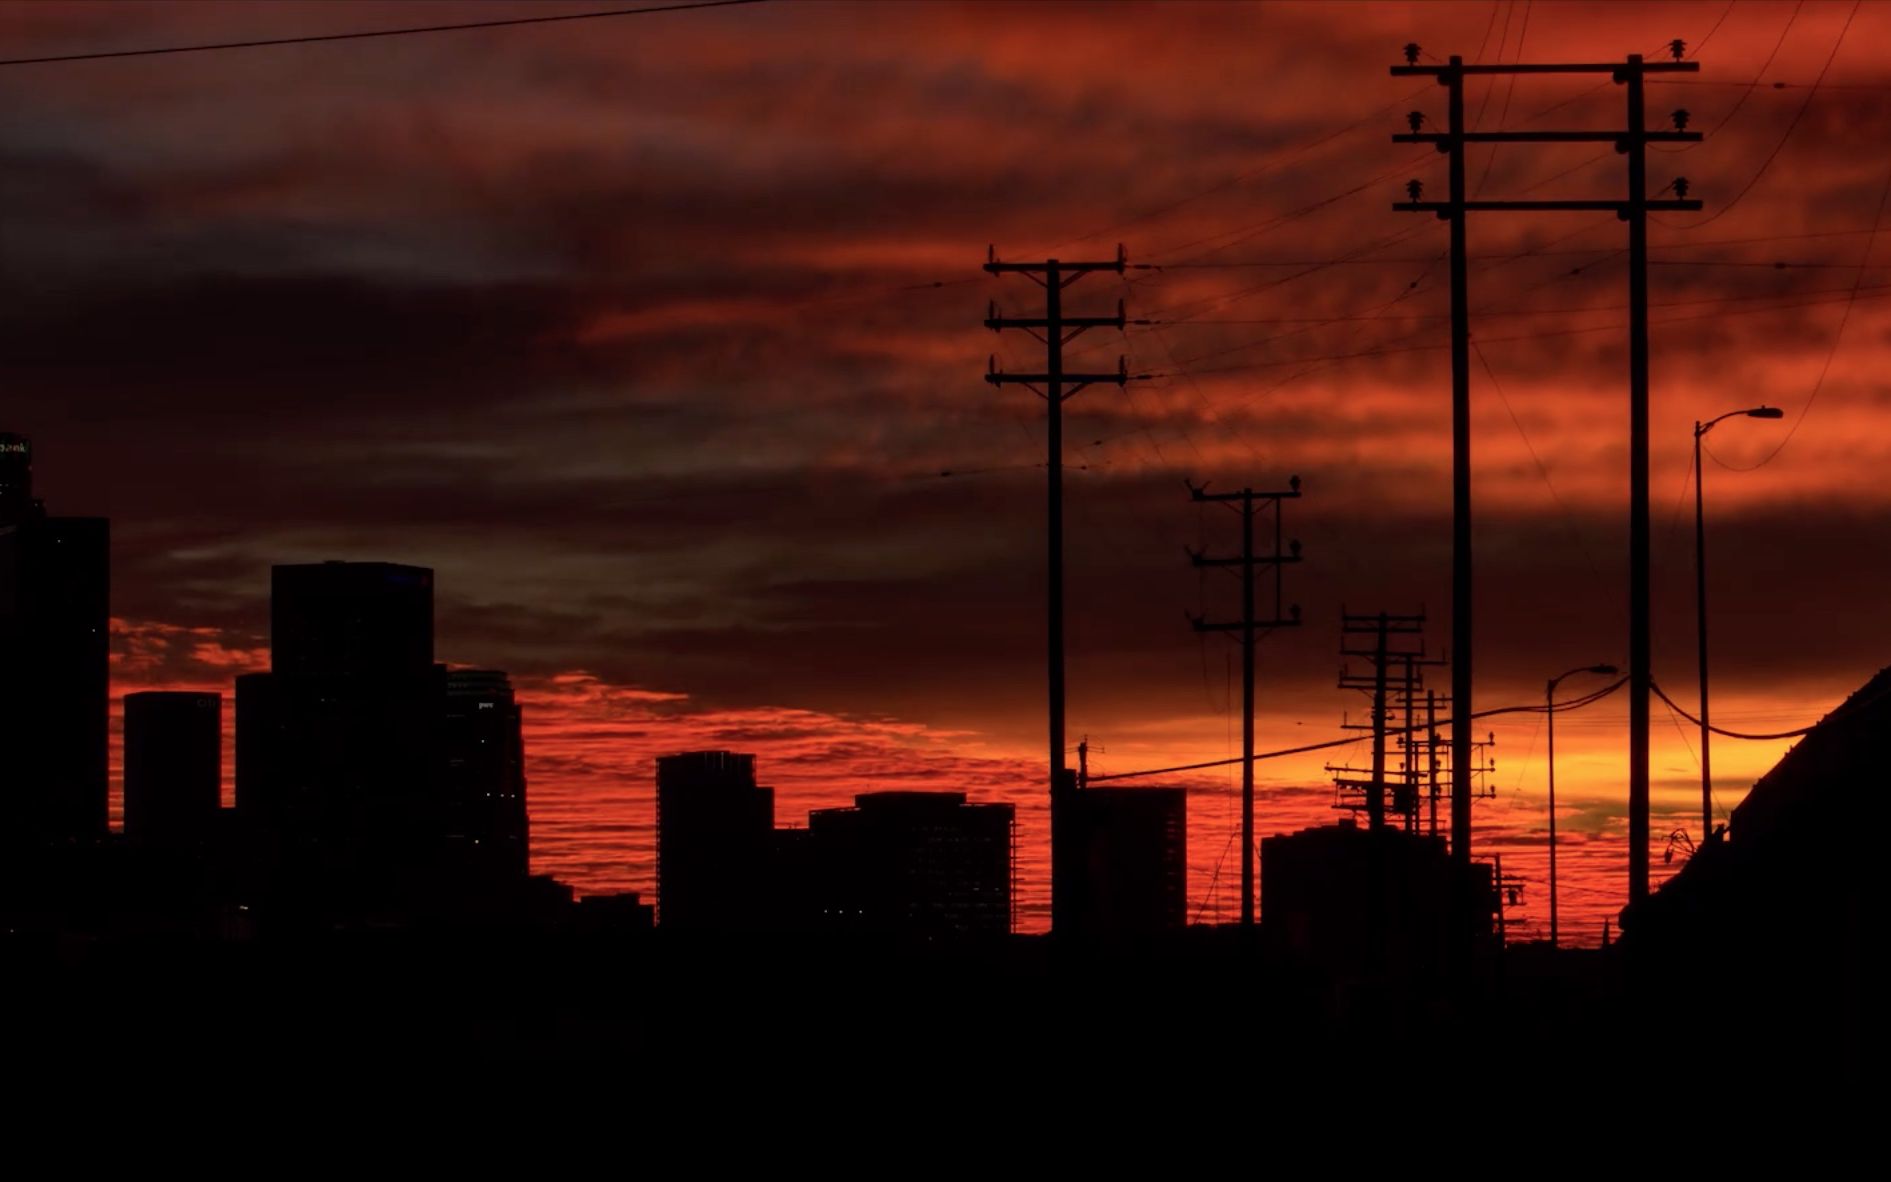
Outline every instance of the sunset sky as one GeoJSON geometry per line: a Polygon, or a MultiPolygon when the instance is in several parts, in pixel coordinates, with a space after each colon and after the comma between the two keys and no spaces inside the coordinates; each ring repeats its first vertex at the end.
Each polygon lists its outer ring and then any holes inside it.
{"type": "MultiPolygon", "coordinates": [[[[269,565],[347,557],[436,567],[441,659],[510,670],[526,698],[535,867],[589,890],[651,887],[653,756],[714,745],[756,752],[783,824],[877,786],[947,787],[1020,804],[1021,926],[1044,927],[1042,407],[1026,390],[983,383],[987,359],[1034,367],[1029,339],[982,328],[988,300],[1022,313],[1038,289],[980,272],[989,243],[1005,258],[1110,258],[1121,241],[1137,269],[1072,286],[1068,306],[1161,322],[1082,338],[1076,361],[1160,375],[1131,389],[1091,388],[1068,406],[1071,736],[1091,735],[1100,773],[1219,759],[1239,751],[1238,660],[1225,639],[1192,634],[1183,611],[1232,612],[1234,582],[1190,570],[1184,545],[1234,546],[1234,516],[1190,503],[1184,477],[1223,488],[1305,481],[1286,528],[1306,549],[1287,580],[1307,624],[1262,646],[1258,745],[1265,750],[1335,738],[1366,700],[1335,687],[1340,611],[1430,611],[1432,650],[1448,651],[1450,503],[1446,225],[1390,209],[1412,177],[1443,194],[1443,156],[1390,142],[1411,109],[1444,119],[1442,88],[1386,74],[1407,41],[1473,61],[1611,59],[1685,40],[1702,73],[1649,86],[1651,122],[1685,107],[1704,144],[1651,155],[1651,189],[1686,175],[1704,213],[1658,215],[1652,231],[1655,676],[1679,702],[1694,703],[1691,422],[1762,402],[1785,408],[1784,422],[1728,421],[1711,434],[1707,478],[1716,722],[1759,733],[1809,724],[1891,657],[1890,433],[1891,246],[1872,250],[1891,186],[1891,6],[1836,0],[1657,3],[1194,4],[834,3],[812,0],[541,26],[198,54],[0,68],[0,355],[7,397],[0,427],[34,437],[39,487],[53,511],[112,517],[118,693],[159,686],[219,688],[266,662],[269,565]]],[[[1602,214],[1479,215],[1471,224],[1479,708],[1532,703],[1564,668],[1626,659],[1626,293],[1623,225],[1602,214]]],[[[0,58],[492,19],[608,4],[0,4],[0,58]]],[[[1625,897],[1626,700],[1558,720],[1565,933],[1591,942],[1625,897]]],[[[1544,744],[1538,715],[1495,719],[1494,798],[1478,805],[1479,849],[1530,881],[1512,924],[1532,934],[1543,924],[1544,744]]],[[[1469,182],[1484,197],[1614,197],[1627,182],[1616,154],[1584,146],[1476,149],[1469,182]]],[[[1620,89],[1589,78],[1474,81],[1466,105],[1476,128],[1609,128],[1623,119],[1620,89]]],[[[1235,773],[1188,779],[1195,913],[1233,915],[1235,773]]],[[[1698,828],[1697,732],[1655,704],[1655,874],[1670,830],[1698,828]]],[[[1331,819],[1325,753],[1261,764],[1263,833],[1331,819]]],[[[1787,744],[1720,739],[1713,754],[1726,810],[1787,744]]]]}

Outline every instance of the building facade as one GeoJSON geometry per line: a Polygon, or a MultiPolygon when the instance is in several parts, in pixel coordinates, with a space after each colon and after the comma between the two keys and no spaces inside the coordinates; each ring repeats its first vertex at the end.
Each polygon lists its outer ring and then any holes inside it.
{"type": "Polygon", "coordinates": [[[774,808],[773,789],[756,786],[753,755],[719,751],[701,751],[662,757],[657,760],[657,915],[659,925],[672,930],[727,931],[758,928],[769,923],[772,907],[767,894],[771,873],[774,808]]]}
{"type": "Polygon", "coordinates": [[[0,778],[0,841],[61,842],[100,840],[108,830],[109,645],[109,523],[103,518],[49,516],[33,495],[31,443],[18,435],[0,435],[0,654],[0,750],[7,752],[0,778]]]}
{"type": "Polygon", "coordinates": [[[124,702],[124,831],[128,839],[144,844],[171,846],[205,843],[213,838],[221,809],[222,756],[221,695],[214,693],[176,692],[144,692],[126,695],[124,702]]]}

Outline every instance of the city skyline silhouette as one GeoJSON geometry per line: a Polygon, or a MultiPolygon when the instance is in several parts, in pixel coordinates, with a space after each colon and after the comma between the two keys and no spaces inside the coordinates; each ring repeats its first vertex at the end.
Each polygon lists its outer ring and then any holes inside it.
{"type": "MultiPolygon", "coordinates": [[[[129,730],[189,729],[189,789],[192,805],[151,824],[209,828],[206,700],[146,695],[218,694],[217,815],[244,813],[240,716],[354,718],[332,734],[483,731],[440,701],[516,707],[516,768],[525,805],[501,819],[460,800],[452,827],[505,847],[425,857],[590,896],[660,902],[659,760],[706,751],[751,758],[772,819],[727,885],[741,899],[794,880],[783,914],[869,913],[850,874],[916,894],[897,910],[942,930],[997,914],[992,862],[966,854],[1009,809],[1008,928],[1030,938],[1053,929],[1052,796],[1045,783],[1045,405],[1034,397],[1044,293],[1012,271],[1098,259],[1064,312],[1096,318],[1060,362],[1089,384],[1062,406],[1065,758],[1088,792],[1120,791],[1071,841],[1095,873],[1134,846],[1101,813],[1155,787],[1185,799],[1173,846],[1147,847],[1148,930],[1233,924],[1241,913],[1241,652],[1190,622],[1238,619],[1240,580],[1200,557],[1242,552],[1233,490],[1292,488],[1290,601],[1256,650],[1254,851],[1320,848],[1446,891],[1485,891],[1432,866],[1421,798],[1399,799],[1395,854],[1337,827],[1370,824],[1360,770],[1374,760],[1354,619],[1425,616],[1426,658],[1453,652],[1452,327],[1446,221],[1392,210],[1445,199],[1448,157],[1420,140],[1446,126],[1446,88],[1386,67],[1675,60],[1700,69],[1647,80],[1648,196],[1672,204],[1649,223],[1652,660],[1649,859],[1656,888],[1686,869],[1802,734],[1891,662],[1891,635],[1870,591],[1891,574],[1891,516],[1882,504],[1887,168],[1865,145],[1891,120],[1890,12],[1868,4],[1466,2],[1430,4],[832,4],[524,5],[0,5],[5,275],[6,437],[30,449],[33,508],[0,479],[0,505],[22,556],[74,520],[109,521],[109,681],[103,776],[74,792],[98,841],[126,836],[129,730]],[[427,576],[427,652],[407,651],[398,694],[292,627],[281,579],[331,565],[427,576]],[[888,840],[981,879],[929,895],[861,851],[888,840]],[[1697,713],[1710,664],[1716,725],[1705,827],[1697,713]],[[1696,602],[1695,490],[1711,564],[1696,602]]],[[[1629,263],[1613,208],[1554,213],[1479,212],[1468,233],[1477,738],[1470,849],[1504,943],[1549,939],[1546,683],[1564,670],[1629,669],[1629,263]]],[[[1553,688],[1559,944],[1590,950],[1620,936],[1630,874],[1629,693],[1601,674],[1553,688]]],[[[310,723],[281,781],[333,822],[271,820],[317,864],[417,866],[331,789],[344,781],[435,843],[421,747],[377,738],[365,762],[310,723]]],[[[1466,147],[1470,198],[1621,200],[1623,156],[1604,141],[1466,147]]],[[[1468,78],[1464,118],[1480,134],[1619,125],[1622,93],[1605,73],[1468,78]]],[[[12,685],[19,733],[46,729],[64,698],[12,685]]],[[[1384,744],[1387,780],[1418,785],[1415,738],[1384,744]]],[[[1458,932],[1463,916],[1414,904],[1414,922],[1458,932]]],[[[76,649],[32,653],[33,669],[76,669],[76,649]]],[[[577,924],[642,923],[601,901],[577,924]]],[[[417,629],[353,655],[389,661],[417,629]]],[[[65,603],[22,574],[22,603],[65,603]]]]}

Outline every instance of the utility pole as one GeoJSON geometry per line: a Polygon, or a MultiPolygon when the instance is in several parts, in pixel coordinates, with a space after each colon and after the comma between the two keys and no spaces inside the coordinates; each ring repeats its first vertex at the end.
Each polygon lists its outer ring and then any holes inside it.
{"type": "Polygon", "coordinates": [[[1620,62],[1545,64],[1466,64],[1456,55],[1443,65],[1418,65],[1419,47],[1406,45],[1407,65],[1391,67],[1392,76],[1431,76],[1448,89],[1448,131],[1420,133],[1425,116],[1417,111],[1408,116],[1411,133],[1393,135],[1394,143],[1429,143],[1450,157],[1450,200],[1423,202],[1418,181],[1407,184],[1410,200],[1394,204],[1395,211],[1430,212],[1451,223],[1454,486],[1452,802],[1452,853],[1467,867],[1470,853],[1471,651],[1469,413],[1469,331],[1465,222],[1468,212],[1611,211],[1628,225],[1630,288],[1630,826],[1630,901],[1647,895],[1649,864],[1649,726],[1651,689],[1648,434],[1647,214],[1651,211],[1694,211],[1703,208],[1698,200],[1686,200],[1686,178],[1674,180],[1675,200],[1650,200],[1646,188],[1646,144],[1700,141],[1701,133],[1687,131],[1688,112],[1673,112],[1674,131],[1649,131],[1646,126],[1644,80],[1646,73],[1698,72],[1700,63],[1680,60],[1685,44],[1675,41],[1673,61],[1647,62],[1637,53],[1620,62]],[[1614,200],[1468,200],[1463,183],[1467,143],[1512,144],[1610,143],[1628,159],[1627,194],[1614,200]],[[1626,126],[1619,130],[1537,131],[1467,131],[1463,117],[1463,81],[1470,75],[1577,75],[1604,74],[1626,89],[1626,126]]]}
{"type": "Polygon", "coordinates": [[[1205,486],[1188,485],[1194,502],[1238,504],[1242,520],[1242,552],[1238,558],[1214,558],[1188,551],[1195,567],[1239,567],[1242,587],[1242,617],[1234,623],[1212,623],[1190,616],[1196,632],[1238,632],[1242,656],[1243,703],[1242,710],[1243,756],[1242,804],[1241,925],[1250,929],[1255,922],[1254,745],[1256,630],[1300,625],[1300,607],[1294,604],[1289,614],[1283,615],[1282,571],[1285,564],[1301,562],[1301,545],[1296,539],[1283,551],[1282,502],[1300,497],[1300,477],[1291,477],[1287,491],[1259,491],[1249,488],[1223,493],[1209,493],[1205,486]],[[1257,617],[1255,575],[1257,566],[1271,566],[1274,573],[1274,603],[1271,619],[1257,617]],[[1263,555],[1255,553],[1255,523],[1258,503],[1271,508],[1275,526],[1273,552],[1263,555]]]}
{"type": "Polygon", "coordinates": [[[985,380],[995,386],[1024,384],[1045,401],[1047,412],[1047,646],[1049,783],[1053,817],[1053,931],[1058,927],[1059,899],[1069,871],[1061,870],[1072,851],[1060,850],[1057,818],[1059,797],[1074,787],[1065,763],[1065,664],[1062,423],[1064,402],[1092,384],[1109,383],[1122,387],[1131,377],[1122,357],[1115,372],[1065,372],[1064,347],[1091,328],[1123,328],[1126,322],[1121,300],[1114,316],[1066,316],[1061,295],[1065,288],[1094,272],[1124,273],[1127,256],[1120,245],[1113,261],[1067,262],[1052,258],[1039,262],[1003,262],[990,250],[983,270],[995,275],[1022,274],[1043,288],[1045,304],[1042,316],[1005,317],[992,302],[985,323],[993,332],[1021,328],[1046,346],[1046,364],[1042,372],[1010,373],[1002,371],[992,357],[985,380]]]}
{"type": "Polygon", "coordinates": [[[1437,704],[1435,691],[1427,691],[1427,705],[1427,737],[1426,742],[1429,812],[1429,836],[1435,839],[1438,834],[1439,762],[1437,753],[1439,741],[1436,708],[1437,704]]]}
{"type": "MultiPolygon", "coordinates": [[[[1409,701],[1418,683],[1418,667],[1444,664],[1442,659],[1426,658],[1422,640],[1393,647],[1392,637],[1422,636],[1425,619],[1423,613],[1399,615],[1382,612],[1370,615],[1342,613],[1342,657],[1358,657],[1370,662],[1370,672],[1358,673],[1342,666],[1338,684],[1341,689],[1356,689],[1368,694],[1371,704],[1369,725],[1346,724],[1347,729],[1370,729],[1372,733],[1372,766],[1368,779],[1357,779],[1357,770],[1347,766],[1328,765],[1327,770],[1336,774],[1335,784],[1342,794],[1341,808],[1366,808],[1369,828],[1376,831],[1385,827],[1387,790],[1386,757],[1390,712],[1389,694],[1392,666],[1401,664],[1409,701]],[[1351,647],[1365,642],[1347,640],[1356,636],[1371,636],[1370,647],[1351,647]]],[[[1406,812],[1406,829],[1415,825],[1416,796],[1401,794],[1396,809],[1406,812]]],[[[1407,736],[1408,765],[1410,748],[1409,730],[1407,736]]]]}

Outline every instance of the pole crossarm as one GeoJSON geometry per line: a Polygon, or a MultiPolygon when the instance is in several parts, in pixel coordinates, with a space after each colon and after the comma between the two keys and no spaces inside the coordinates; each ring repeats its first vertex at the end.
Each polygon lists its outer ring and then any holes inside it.
{"type": "Polygon", "coordinates": [[[1116,259],[1109,261],[1065,261],[1052,259],[1041,262],[1009,262],[998,260],[994,247],[988,247],[988,258],[982,269],[991,274],[1023,274],[1041,284],[1054,282],[1061,290],[1086,274],[1101,272],[1124,273],[1127,267],[1126,249],[1119,243],[1116,259]]]}
{"type": "MultiPolygon", "coordinates": [[[[1633,131],[1609,130],[1576,130],[1572,131],[1467,131],[1456,136],[1449,133],[1395,133],[1392,138],[1394,143],[1430,143],[1438,146],[1441,151],[1446,150],[1452,142],[1481,143],[1623,143],[1636,135],[1633,131]]],[[[1643,131],[1639,137],[1646,143],[1678,143],[1701,142],[1703,133],[1687,131],[1643,131]]]]}
{"type": "Polygon", "coordinates": [[[1468,212],[1551,212],[1610,211],[1625,219],[1636,206],[1649,211],[1701,211],[1703,203],[1696,199],[1649,200],[1638,202],[1625,198],[1614,199],[1522,201],[1518,200],[1496,200],[1466,201],[1461,203],[1413,201],[1393,203],[1393,210],[1401,212],[1433,212],[1442,219],[1450,217],[1458,208],[1468,212]]]}
{"type": "Polygon", "coordinates": [[[1631,66],[1622,62],[1588,63],[1515,63],[1408,65],[1390,67],[1390,75],[1395,77],[1436,76],[1443,85],[1450,76],[1479,75],[1580,74],[1608,74],[1617,81],[1621,81],[1626,70],[1632,68],[1644,73],[1699,72],[1699,61],[1656,61],[1635,63],[1631,66]]]}

